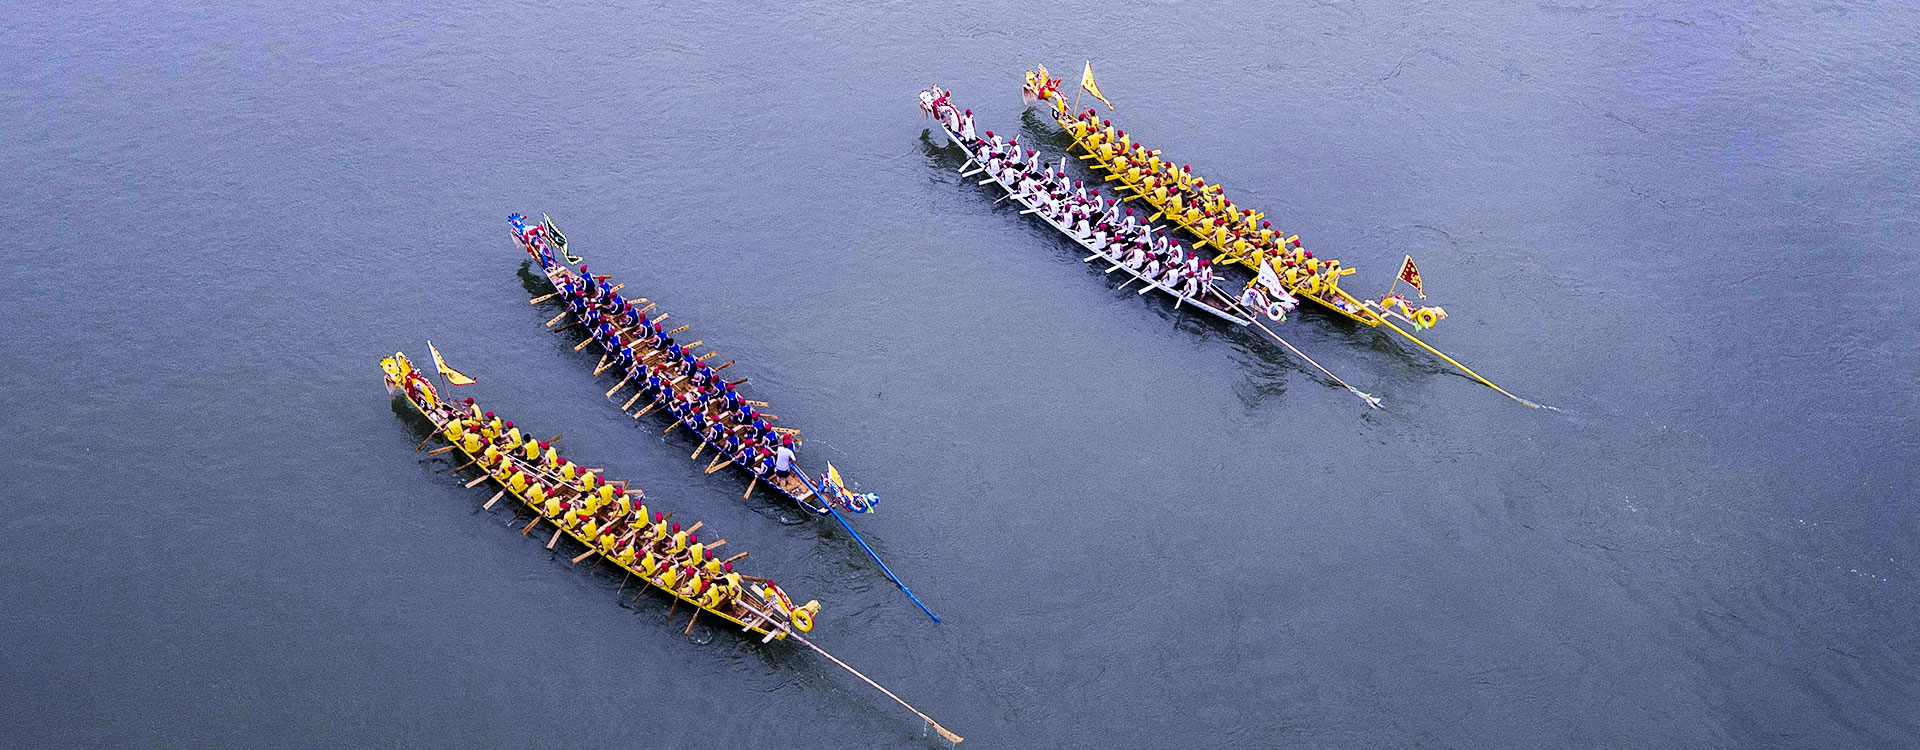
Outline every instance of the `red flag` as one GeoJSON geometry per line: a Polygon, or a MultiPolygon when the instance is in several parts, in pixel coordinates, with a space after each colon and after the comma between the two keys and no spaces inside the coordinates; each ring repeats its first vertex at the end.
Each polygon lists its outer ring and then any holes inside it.
{"type": "Polygon", "coordinates": [[[1413,286],[1423,299],[1425,298],[1420,274],[1412,258],[1407,255],[1399,272],[1399,279],[1413,286]]]}

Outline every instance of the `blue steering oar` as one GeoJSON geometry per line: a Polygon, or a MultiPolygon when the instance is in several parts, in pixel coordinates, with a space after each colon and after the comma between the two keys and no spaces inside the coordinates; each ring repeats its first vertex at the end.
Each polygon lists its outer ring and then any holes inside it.
{"type": "Polygon", "coordinates": [[[872,549],[838,512],[830,498],[814,486],[807,474],[796,466],[795,472],[815,495],[820,498],[829,511],[875,561],[886,575],[918,606],[936,622],[940,622],[940,618],[929,610],[891,571],[872,549]]]}

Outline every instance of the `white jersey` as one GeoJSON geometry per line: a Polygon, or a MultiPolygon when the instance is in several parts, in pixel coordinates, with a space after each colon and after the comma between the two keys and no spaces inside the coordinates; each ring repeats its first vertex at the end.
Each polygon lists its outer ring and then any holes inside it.
{"type": "Polygon", "coordinates": [[[961,120],[961,134],[964,139],[970,142],[975,139],[974,118],[970,115],[964,115],[961,120]]]}
{"type": "Polygon", "coordinates": [[[783,445],[775,451],[775,469],[778,471],[786,471],[791,469],[795,460],[795,456],[792,450],[786,446],[783,445]]]}

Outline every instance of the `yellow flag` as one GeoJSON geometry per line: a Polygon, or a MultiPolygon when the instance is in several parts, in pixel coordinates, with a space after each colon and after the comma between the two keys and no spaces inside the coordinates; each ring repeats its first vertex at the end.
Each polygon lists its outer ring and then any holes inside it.
{"type": "Polygon", "coordinates": [[[837,487],[844,488],[844,484],[835,467],[829,461],[828,481],[833,485],[837,487]]]}
{"type": "Polygon", "coordinates": [[[1114,105],[1106,99],[1099,89],[1095,81],[1091,67],[1091,62],[1087,61],[1081,86],[1086,92],[1100,100],[1108,106],[1110,111],[1114,109],[1114,105]]]}
{"type": "Polygon", "coordinates": [[[449,384],[457,386],[472,385],[476,380],[448,366],[435,346],[429,341],[429,346],[436,368],[441,375],[446,378],[449,384]]]}

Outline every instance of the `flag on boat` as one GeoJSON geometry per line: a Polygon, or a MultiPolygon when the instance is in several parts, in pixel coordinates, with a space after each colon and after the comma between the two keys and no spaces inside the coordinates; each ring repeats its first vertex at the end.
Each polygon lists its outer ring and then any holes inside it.
{"type": "Polygon", "coordinates": [[[446,364],[441,354],[435,345],[429,340],[429,348],[437,370],[451,385],[458,386],[470,385],[477,381],[472,378],[452,368],[446,364]]]}
{"type": "Polygon", "coordinates": [[[879,498],[873,493],[855,494],[847,491],[837,469],[829,461],[828,470],[822,479],[826,491],[830,496],[829,500],[842,508],[855,513],[871,513],[879,498]]]}
{"type": "Polygon", "coordinates": [[[549,216],[543,213],[542,227],[549,241],[565,258],[570,264],[579,264],[583,259],[569,252],[567,238],[556,227],[549,216]]]}
{"type": "Polygon", "coordinates": [[[1287,290],[1270,263],[1262,263],[1257,274],[1257,279],[1265,290],[1274,298],[1290,308],[1297,305],[1298,301],[1287,290]]]}
{"type": "Polygon", "coordinates": [[[1095,80],[1091,67],[1091,62],[1087,61],[1081,86],[1086,92],[1100,100],[1108,106],[1109,110],[1113,110],[1114,106],[1101,92],[1095,80]]]}
{"type": "Polygon", "coordinates": [[[1413,286],[1421,298],[1425,299],[1420,273],[1410,255],[1407,255],[1399,272],[1399,279],[1413,286]]]}

